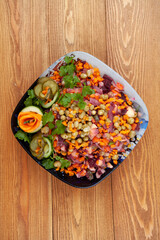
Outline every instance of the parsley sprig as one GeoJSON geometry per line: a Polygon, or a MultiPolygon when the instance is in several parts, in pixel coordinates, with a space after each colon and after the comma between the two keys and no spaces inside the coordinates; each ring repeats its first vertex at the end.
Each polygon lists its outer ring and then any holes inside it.
{"type": "Polygon", "coordinates": [[[18,130],[15,135],[15,137],[19,139],[25,141],[23,142],[27,142],[30,143],[31,139],[31,136],[21,130],[18,130]]]}
{"type": "Polygon", "coordinates": [[[71,164],[72,163],[68,160],[62,157],[55,154],[54,154],[52,158],[50,155],[50,158],[44,159],[42,162],[42,166],[44,166],[46,170],[47,169],[51,169],[55,168],[54,165],[54,161],[60,161],[61,163],[61,169],[68,168],[71,164]]]}
{"type": "Polygon", "coordinates": [[[67,107],[69,103],[73,100],[78,101],[78,104],[79,108],[83,110],[85,108],[86,104],[85,100],[84,102],[84,97],[91,94],[94,94],[95,92],[94,90],[89,87],[91,86],[84,86],[82,92],[82,94],[78,93],[70,93],[62,94],[59,99],[58,101],[62,106],[67,107]]]}
{"type": "Polygon", "coordinates": [[[54,135],[58,134],[59,135],[64,133],[66,128],[63,124],[62,121],[63,120],[57,120],[55,124],[56,126],[56,128],[52,131],[52,135],[54,135]]]}
{"type": "Polygon", "coordinates": [[[24,100],[24,104],[26,107],[30,106],[34,106],[32,105],[37,106],[41,105],[41,101],[35,96],[34,91],[32,88],[31,90],[29,90],[27,91],[28,95],[28,99],[27,97],[25,101],[24,100]]]}
{"type": "Polygon", "coordinates": [[[42,118],[43,125],[46,125],[48,123],[52,123],[54,119],[54,115],[53,115],[52,111],[48,112],[45,112],[42,118]]]}
{"type": "Polygon", "coordinates": [[[65,84],[65,87],[68,88],[73,88],[78,84],[76,83],[80,82],[79,78],[77,76],[73,76],[74,71],[75,73],[76,66],[75,68],[73,57],[66,56],[64,59],[64,60],[66,64],[66,65],[60,67],[60,76],[63,76],[63,80],[65,84]]]}

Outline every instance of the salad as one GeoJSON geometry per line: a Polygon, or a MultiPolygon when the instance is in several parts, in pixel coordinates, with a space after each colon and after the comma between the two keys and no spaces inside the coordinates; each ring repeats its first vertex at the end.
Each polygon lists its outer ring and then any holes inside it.
{"type": "Polygon", "coordinates": [[[140,127],[138,111],[134,108],[133,103],[125,93],[123,85],[119,83],[115,83],[113,79],[105,74],[101,76],[99,69],[93,66],[87,62],[80,59],[74,59],[74,56],[67,56],[45,77],[38,78],[36,85],[33,89],[28,90],[28,97],[24,102],[25,107],[19,112],[17,119],[19,130],[14,135],[21,140],[28,142],[31,154],[38,159],[43,167],[57,171],[61,171],[70,176],[76,176],[77,178],[86,177],[90,180],[94,178],[100,178],[107,168],[111,168],[119,163],[119,158],[125,153],[140,127]]]}

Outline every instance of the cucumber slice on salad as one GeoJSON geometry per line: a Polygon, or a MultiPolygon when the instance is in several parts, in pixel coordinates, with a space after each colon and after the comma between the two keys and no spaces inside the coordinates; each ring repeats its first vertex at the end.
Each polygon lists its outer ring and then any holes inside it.
{"type": "Polygon", "coordinates": [[[41,109],[35,106],[29,106],[24,108],[20,111],[23,112],[34,112],[38,114],[43,115],[43,113],[41,109]]]}
{"type": "Polygon", "coordinates": [[[52,154],[52,150],[53,150],[51,141],[46,137],[43,137],[41,133],[34,135],[31,142],[30,143],[30,148],[31,154],[35,157],[40,160],[43,158],[47,158],[52,154]]]}
{"type": "MultiPolygon", "coordinates": [[[[43,113],[41,109],[35,106],[30,106],[23,108],[21,112],[34,112],[43,116],[43,113]]],[[[33,131],[29,133],[35,133],[39,131],[42,127],[43,125],[42,121],[41,120],[39,127],[38,127],[33,131]]],[[[19,126],[19,121],[18,124],[19,126]]]]}
{"type": "Polygon", "coordinates": [[[49,80],[51,80],[51,78],[47,77],[42,77],[38,79],[38,83],[41,83],[42,84],[49,80]]]}
{"type": "Polygon", "coordinates": [[[44,147],[43,152],[44,150],[44,156],[42,157],[47,158],[51,155],[52,151],[52,146],[51,142],[48,138],[44,137],[43,138],[43,139],[46,144],[44,147]]]}
{"type": "Polygon", "coordinates": [[[48,108],[52,106],[54,102],[55,103],[58,99],[59,95],[59,90],[55,95],[52,101],[51,101],[46,104],[45,105],[45,101],[42,101],[41,104],[43,108],[48,108]]]}

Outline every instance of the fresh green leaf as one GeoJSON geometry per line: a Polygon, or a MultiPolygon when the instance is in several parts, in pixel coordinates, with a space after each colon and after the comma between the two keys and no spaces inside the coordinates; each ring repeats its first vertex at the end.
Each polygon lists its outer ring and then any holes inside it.
{"type": "Polygon", "coordinates": [[[80,100],[81,98],[83,101],[83,98],[81,94],[79,93],[73,93],[72,95],[72,99],[76,101],[80,100]]]}
{"type": "Polygon", "coordinates": [[[65,88],[74,88],[72,87],[73,83],[73,76],[71,75],[67,75],[63,77],[63,81],[65,82],[65,88]]]}
{"type": "Polygon", "coordinates": [[[73,77],[74,83],[76,83],[80,82],[80,79],[76,76],[73,77]]]}
{"type": "Polygon", "coordinates": [[[49,122],[48,125],[49,128],[52,129],[56,126],[51,122],[49,122]]]}
{"type": "Polygon", "coordinates": [[[54,168],[53,162],[49,157],[48,159],[44,159],[42,162],[42,166],[46,167],[44,168],[46,169],[50,169],[54,168]]]}
{"type": "Polygon", "coordinates": [[[72,99],[78,101],[79,101],[78,104],[78,105],[80,109],[84,109],[86,105],[86,103],[83,98],[81,94],[79,93],[75,93],[72,95],[72,99]]]}
{"type": "Polygon", "coordinates": [[[75,66],[72,62],[71,64],[63,66],[60,67],[60,76],[64,76],[68,74],[71,75],[73,75],[74,72],[76,67],[75,66]]]}
{"type": "Polygon", "coordinates": [[[73,77],[72,75],[67,75],[63,77],[63,81],[65,82],[65,88],[73,88],[78,84],[76,83],[80,82],[79,78],[76,76],[73,77]]]}
{"type": "Polygon", "coordinates": [[[33,103],[32,99],[36,98],[35,97],[34,90],[32,89],[27,91],[28,95],[28,98],[24,101],[24,105],[27,106],[25,107],[33,105],[33,103]]]}
{"type": "Polygon", "coordinates": [[[62,120],[57,120],[55,125],[56,125],[57,128],[53,130],[52,134],[54,135],[56,134],[60,135],[58,134],[63,134],[65,132],[65,128],[67,128],[62,124],[62,120]]]}
{"type": "Polygon", "coordinates": [[[71,62],[74,57],[75,56],[69,57],[70,56],[65,56],[64,60],[67,64],[71,63],[71,62]]]}
{"type": "Polygon", "coordinates": [[[33,100],[33,105],[39,106],[39,104],[40,106],[42,101],[39,99],[35,97],[33,100]]]}
{"type": "Polygon", "coordinates": [[[27,91],[27,92],[30,98],[34,98],[35,97],[34,90],[32,89],[30,90],[27,91]]]}
{"type": "Polygon", "coordinates": [[[53,141],[54,137],[52,135],[48,135],[47,138],[49,138],[49,140],[53,141]]]}
{"type": "Polygon", "coordinates": [[[73,63],[66,66],[67,72],[67,73],[72,75],[74,73],[75,69],[76,68],[74,64],[73,63]]]}
{"type": "Polygon", "coordinates": [[[88,95],[94,94],[96,92],[94,90],[89,87],[91,86],[84,86],[82,90],[82,96],[84,96],[84,97],[88,95]]]}
{"type": "Polygon", "coordinates": [[[15,133],[15,137],[19,139],[24,141],[25,142],[26,142],[30,143],[30,139],[27,134],[28,133],[23,132],[22,130],[18,130],[16,134],[15,133]]]}
{"type": "Polygon", "coordinates": [[[80,99],[78,103],[79,108],[82,110],[85,108],[86,104],[86,102],[81,99],[80,99]]]}
{"type": "Polygon", "coordinates": [[[28,92],[28,98],[24,101],[24,105],[27,106],[25,107],[34,105],[39,106],[40,104],[40,100],[37,98],[36,97],[34,93],[34,91],[32,88],[31,90],[28,90],[27,94],[28,92]]]}
{"type": "Polygon", "coordinates": [[[68,73],[67,72],[66,66],[61,66],[60,69],[60,76],[64,76],[68,73]]]}
{"type": "Polygon", "coordinates": [[[24,102],[24,104],[26,107],[34,105],[32,104],[32,100],[29,96],[24,102]]]}
{"type": "Polygon", "coordinates": [[[81,108],[79,109],[84,109],[86,105],[86,103],[83,98],[81,94],[80,93],[76,93],[70,94],[72,93],[67,93],[61,97],[59,101],[59,103],[65,107],[69,106],[68,105],[71,101],[72,100],[79,101],[78,104],[78,106],[81,108]]]}
{"type": "Polygon", "coordinates": [[[48,112],[45,112],[42,118],[43,124],[44,125],[48,123],[49,122],[53,122],[54,118],[54,116],[51,110],[50,112],[46,113],[48,112]]]}
{"type": "Polygon", "coordinates": [[[72,163],[68,160],[56,155],[54,155],[54,159],[61,162],[61,169],[66,168],[68,168],[71,164],[72,163]]]}
{"type": "Polygon", "coordinates": [[[59,102],[62,106],[67,107],[70,102],[71,102],[72,98],[72,94],[68,93],[67,92],[64,96],[63,94],[61,98],[60,96],[59,102]]]}

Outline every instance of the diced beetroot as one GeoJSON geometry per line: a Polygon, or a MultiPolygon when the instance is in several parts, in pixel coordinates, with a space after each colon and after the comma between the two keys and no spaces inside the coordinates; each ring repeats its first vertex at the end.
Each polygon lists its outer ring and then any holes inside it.
{"type": "Polygon", "coordinates": [[[120,112],[121,115],[125,115],[127,111],[127,108],[123,109],[121,109],[120,112]]]}
{"type": "Polygon", "coordinates": [[[103,80],[104,86],[102,88],[104,94],[110,92],[111,88],[111,87],[113,80],[112,78],[105,74],[104,73],[103,79],[104,77],[104,82],[103,80]]]}

